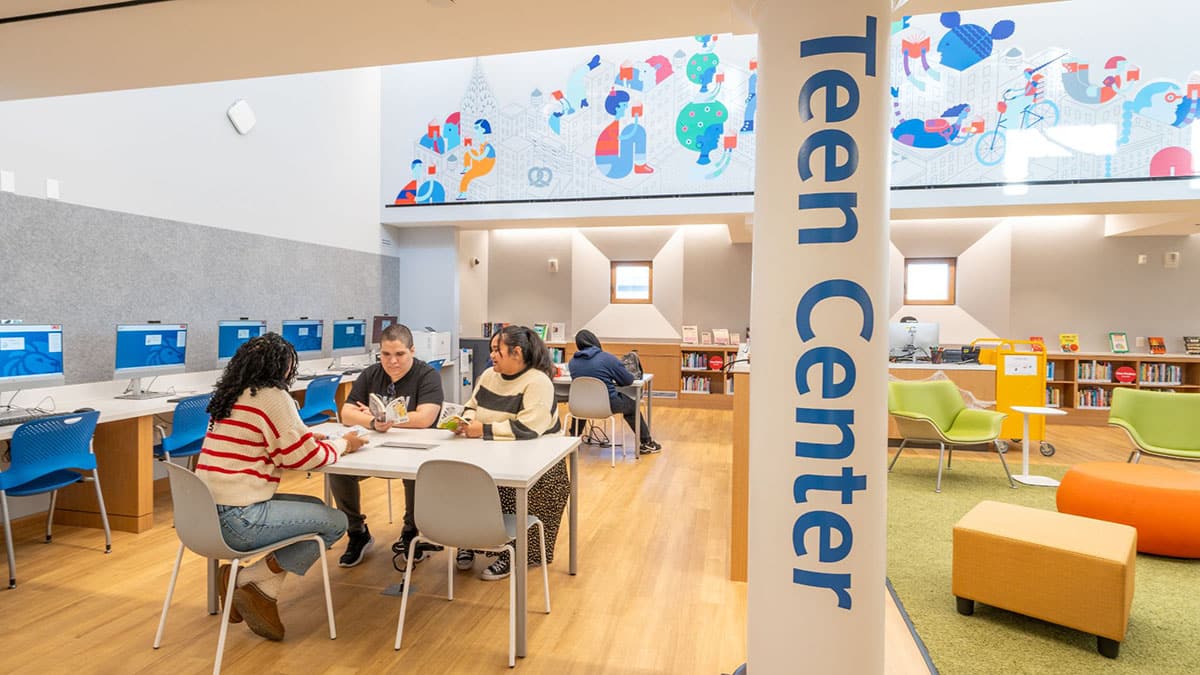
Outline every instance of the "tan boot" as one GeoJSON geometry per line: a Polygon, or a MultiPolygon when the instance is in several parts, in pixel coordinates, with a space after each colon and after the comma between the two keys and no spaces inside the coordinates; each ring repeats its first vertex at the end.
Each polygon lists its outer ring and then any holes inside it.
{"type": "Polygon", "coordinates": [[[276,600],[263,593],[255,583],[251,583],[235,588],[233,600],[234,606],[241,614],[252,631],[265,638],[276,641],[280,641],[284,638],[285,630],[278,612],[276,600]]]}
{"type": "MultiPolygon", "coordinates": [[[[219,567],[218,574],[218,582],[219,600],[223,611],[231,570],[230,564],[224,564],[219,567]]],[[[230,608],[229,623],[239,623],[243,621],[243,617],[235,606],[230,608]]]]}

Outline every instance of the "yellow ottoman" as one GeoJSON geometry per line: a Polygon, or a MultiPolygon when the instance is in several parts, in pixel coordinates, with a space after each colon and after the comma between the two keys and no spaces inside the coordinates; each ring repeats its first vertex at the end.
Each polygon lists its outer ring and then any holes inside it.
{"type": "Polygon", "coordinates": [[[960,614],[972,615],[975,601],[1097,635],[1099,653],[1115,659],[1126,633],[1134,589],[1136,542],[1136,529],[1126,525],[992,501],[982,501],[954,525],[952,588],[960,614]]]}

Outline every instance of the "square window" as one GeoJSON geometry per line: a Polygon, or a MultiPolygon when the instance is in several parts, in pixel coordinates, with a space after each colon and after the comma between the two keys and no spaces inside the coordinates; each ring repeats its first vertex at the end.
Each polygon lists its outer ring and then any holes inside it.
{"type": "Polygon", "coordinates": [[[611,262],[611,281],[610,302],[616,304],[650,304],[652,300],[653,277],[651,261],[639,261],[635,262],[611,262]]]}
{"type": "Polygon", "coordinates": [[[907,258],[905,262],[904,287],[904,305],[955,305],[956,273],[956,258],[907,258]]]}

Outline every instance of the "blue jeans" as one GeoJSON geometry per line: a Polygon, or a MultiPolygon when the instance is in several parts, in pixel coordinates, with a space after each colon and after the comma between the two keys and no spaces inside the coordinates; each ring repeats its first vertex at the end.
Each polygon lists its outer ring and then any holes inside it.
{"type": "MultiPolygon", "coordinates": [[[[327,506],[318,498],[306,495],[277,493],[269,500],[245,506],[218,505],[217,510],[224,540],[231,548],[242,551],[255,549],[304,534],[318,534],[325,540],[326,549],[343,536],[347,528],[347,517],[341,512],[327,506]]],[[[275,558],[282,569],[302,576],[323,553],[314,541],[297,542],[274,552],[275,558]]]]}

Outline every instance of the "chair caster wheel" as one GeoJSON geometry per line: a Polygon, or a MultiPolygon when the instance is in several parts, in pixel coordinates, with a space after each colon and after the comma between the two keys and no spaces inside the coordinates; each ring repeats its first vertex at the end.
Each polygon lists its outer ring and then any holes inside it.
{"type": "Polygon", "coordinates": [[[1040,445],[1040,452],[1043,456],[1050,457],[1054,455],[1056,451],[1055,447],[1050,443],[1042,441],[1040,445]]]}

